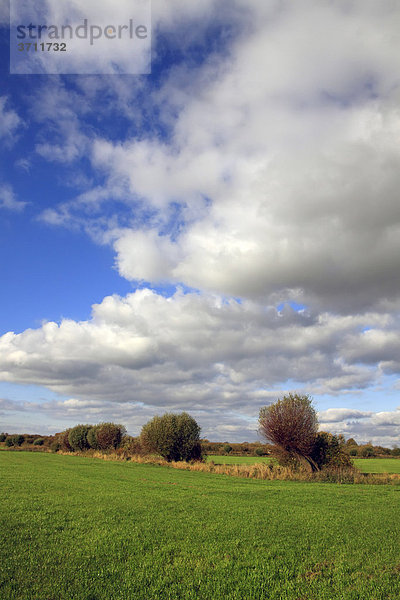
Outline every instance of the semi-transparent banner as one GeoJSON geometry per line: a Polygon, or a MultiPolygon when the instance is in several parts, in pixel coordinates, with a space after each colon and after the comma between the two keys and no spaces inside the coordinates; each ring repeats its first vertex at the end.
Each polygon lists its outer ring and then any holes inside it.
{"type": "Polygon", "coordinates": [[[10,73],[15,74],[149,74],[151,70],[151,0],[71,0],[10,0],[10,73]]]}

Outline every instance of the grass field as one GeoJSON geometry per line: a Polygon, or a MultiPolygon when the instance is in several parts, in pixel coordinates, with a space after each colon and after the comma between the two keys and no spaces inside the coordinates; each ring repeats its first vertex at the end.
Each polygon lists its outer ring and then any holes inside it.
{"type": "MultiPolygon", "coordinates": [[[[371,458],[367,459],[352,459],[355,465],[362,473],[396,473],[400,474],[400,459],[392,458],[388,458],[376,459],[371,458]]],[[[210,455],[206,457],[208,462],[212,461],[216,464],[253,464],[263,462],[268,462],[273,460],[269,457],[233,456],[224,456],[210,455]]]]}
{"type": "Polygon", "coordinates": [[[213,455],[208,455],[206,458],[207,463],[212,461],[216,464],[253,464],[258,463],[269,462],[272,460],[270,457],[246,456],[235,456],[229,455],[223,456],[213,455]]]}
{"type": "Polygon", "coordinates": [[[37,453],[0,452],[1,491],[0,498],[0,600],[260,600],[397,600],[400,596],[400,551],[399,528],[400,488],[395,486],[367,486],[248,480],[212,474],[176,470],[154,465],[110,462],[86,458],[37,453]]]}

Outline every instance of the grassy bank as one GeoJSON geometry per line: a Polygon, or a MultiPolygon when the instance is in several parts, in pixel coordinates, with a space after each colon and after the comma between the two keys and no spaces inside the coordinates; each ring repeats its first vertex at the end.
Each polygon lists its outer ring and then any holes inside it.
{"type": "Polygon", "coordinates": [[[364,486],[252,480],[217,476],[213,474],[162,468],[155,465],[109,462],[80,457],[18,452],[0,454],[1,489],[0,504],[0,597],[4,600],[139,600],[211,599],[330,600],[337,598],[344,600],[396,600],[400,594],[400,545],[398,533],[399,488],[390,486],[364,486]]]}

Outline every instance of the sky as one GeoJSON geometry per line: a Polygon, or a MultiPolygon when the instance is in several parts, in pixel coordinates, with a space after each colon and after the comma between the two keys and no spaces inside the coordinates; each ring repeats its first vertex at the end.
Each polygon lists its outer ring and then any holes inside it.
{"type": "Polygon", "coordinates": [[[400,445],[400,37],[400,4],[394,0],[152,0],[151,75],[10,75],[7,1],[1,0],[0,14],[0,431],[51,434],[79,423],[122,422],[133,436],[157,413],[187,411],[196,418],[206,439],[237,442],[258,440],[257,421],[260,408],[293,391],[313,397],[321,429],[385,446],[400,445]]]}

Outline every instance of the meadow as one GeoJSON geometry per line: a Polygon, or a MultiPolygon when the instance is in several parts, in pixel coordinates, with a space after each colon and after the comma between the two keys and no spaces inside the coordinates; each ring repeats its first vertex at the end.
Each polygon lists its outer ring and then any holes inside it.
{"type": "Polygon", "coordinates": [[[127,462],[108,462],[94,459],[43,453],[0,452],[1,491],[0,500],[0,599],[5,600],[212,600],[261,600],[398,600],[400,592],[399,486],[349,485],[254,480],[127,462]]]}
{"type": "MultiPolygon", "coordinates": [[[[371,458],[365,459],[363,458],[353,459],[353,463],[362,473],[389,473],[400,474],[400,459],[392,458],[371,458]]],[[[209,462],[213,462],[216,464],[246,464],[267,463],[273,461],[273,459],[269,457],[239,456],[228,455],[224,456],[210,455],[205,459],[209,462]]]]}

